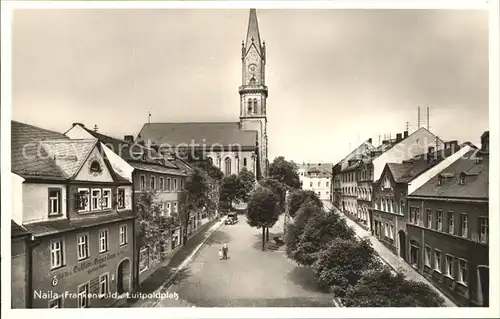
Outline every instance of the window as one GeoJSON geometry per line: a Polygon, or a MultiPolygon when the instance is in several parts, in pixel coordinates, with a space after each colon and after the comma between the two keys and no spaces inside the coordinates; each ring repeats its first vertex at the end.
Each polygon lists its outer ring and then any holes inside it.
{"type": "Polygon", "coordinates": [[[174,213],[177,213],[178,211],[178,207],[177,202],[174,202],[173,205],[173,209],[174,213]]]}
{"type": "Polygon", "coordinates": [[[427,228],[432,228],[432,213],[431,209],[426,209],[427,224],[427,228]]]}
{"type": "Polygon", "coordinates": [[[91,198],[92,207],[92,211],[96,210],[100,210],[101,192],[101,190],[99,189],[92,189],[91,198]]]}
{"type": "Polygon", "coordinates": [[[171,214],[171,203],[169,202],[166,203],[166,208],[167,216],[170,216],[171,214]]]}
{"type": "Polygon", "coordinates": [[[123,225],[121,226],[120,227],[120,246],[126,245],[128,242],[128,238],[127,225],[123,225]]]}
{"type": "Polygon", "coordinates": [[[77,241],[78,261],[83,260],[89,257],[89,251],[88,234],[77,235],[77,241]]]}
{"type": "Polygon", "coordinates": [[[151,176],[150,181],[150,188],[151,190],[155,190],[156,188],[156,181],[155,176],[151,176]]]}
{"type": "Polygon", "coordinates": [[[453,256],[449,255],[446,255],[445,267],[445,274],[450,277],[453,277],[453,256]]]}
{"type": "Polygon", "coordinates": [[[244,158],[243,161],[243,166],[246,167],[247,165],[247,158],[244,158]]]}
{"type": "Polygon", "coordinates": [[[141,175],[140,178],[140,190],[145,190],[146,188],[146,184],[145,175],[141,175]]]}
{"type": "Polygon", "coordinates": [[[321,183],[322,182],[318,182],[318,187],[320,187],[321,183]]]}
{"type": "Polygon", "coordinates": [[[84,211],[88,211],[90,210],[89,203],[90,205],[89,194],[89,189],[84,189],[80,188],[78,189],[77,198],[77,210],[80,212],[84,211]]]}
{"type": "Polygon", "coordinates": [[[184,188],[184,180],[182,179],[180,179],[180,189],[183,190],[184,188]]]}
{"type": "Polygon", "coordinates": [[[103,189],[102,203],[102,209],[111,209],[111,189],[103,189]]]}
{"type": "Polygon", "coordinates": [[[231,175],[231,160],[229,157],[225,159],[225,174],[227,175],[231,175]]]}
{"type": "Polygon", "coordinates": [[[173,183],[173,188],[174,190],[178,190],[177,185],[177,178],[174,178],[173,183]]]}
{"type": "Polygon", "coordinates": [[[438,177],[438,183],[437,181],[438,186],[441,186],[443,181],[443,178],[440,174],[438,177]]]}
{"type": "Polygon", "coordinates": [[[326,182],[326,187],[329,187],[329,182],[326,182]]]}
{"type": "Polygon", "coordinates": [[[415,208],[415,219],[414,223],[418,225],[420,224],[420,212],[419,208],[415,208]]]}
{"type": "Polygon", "coordinates": [[[48,193],[49,191],[49,210],[48,212],[49,216],[57,216],[61,214],[62,214],[61,207],[61,189],[57,189],[49,188],[48,193]]]}
{"type": "Polygon", "coordinates": [[[385,237],[388,237],[389,235],[389,225],[386,221],[385,225],[384,232],[385,237]]]}
{"type": "Polygon", "coordinates": [[[99,233],[99,252],[102,253],[108,251],[109,247],[109,241],[108,234],[108,230],[100,230],[99,233]]]}
{"type": "Polygon", "coordinates": [[[78,287],[78,308],[87,308],[89,305],[89,283],[86,283],[78,287]]]}
{"type": "Polygon", "coordinates": [[[416,244],[412,243],[410,243],[410,263],[412,266],[413,267],[418,268],[419,262],[418,255],[419,257],[419,248],[416,244]]]}
{"type": "Polygon", "coordinates": [[[467,284],[468,282],[468,270],[467,261],[463,259],[459,259],[459,268],[458,281],[462,283],[463,284],[467,284]]]}
{"type": "Polygon", "coordinates": [[[467,238],[468,236],[468,216],[465,214],[461,214],[461,236],[467,238]]]}
{"type": "Polygon", "coordinates": [[[394,225],[391,224],[390,227],[390,238],[393,239],[394,239],[394,235],[395,231],[394,225]]]}
{"type": "Polygon", "coordinates": [[[429,267],[431,267],[431,247],[427,246],[425,248],[425,265],[429,267]]]}
{"type": "Polygon", "coordinates": [[[382,199],[382,210],[385,211],[386,211],[386,200],[384,199],[382,199]]]}
{"type": "Polygon", "coordinates": [[[62,296],[60,296],[60,297],[49,300],[48,307],[49,308],[53,309],[62,308],[62,296]]]}
{"type": "Polygon", "coordinates": [[[438,271],[441,271],[441,252],[439,250],[435,250],[434,257],[434,269],[438,271]]]}
{"type": "Polygon", "coordinates": [[[436,212],[436,230],[441,231],[442,231],[442,221],[443,217],[442,210],[441,212],[440,210],[436,212]]]}
{"type": "Polygon", "coordinates": [[[164,179],[165,178],[161,177],[159,179],[159,190],[164,190],[164,179]]]}
{"type": "Polygon", "coordinates": [[[64,266],[64,242],[62,239],[58,239],[51,242],[50,246],[51,252],[51,269],[56,269],[64,266]]]}
{"type": "Polygon", "coordinates": [[[169,176],[167,179],[166,188],[169,192],[171,189],[171,179],[169,176]]]}
{"type": "Polygon", "coordinates": [[[454,234],[454,212],[450,212],[452,211],[448,212],[448,233],[450,234],[454,234]]]}
{"type": "Polygon", "coordinates": [[[125,208],[125,189],[121,188],[118,189],[118,194],[117,198],[118,208],[121,209],[125,208]]]}
{"type": "Polygon", "coordinates": [[[410,207],[409,221],[410,223],[414,223],[415,217],[415,207],[410,207]]]}
{"type": "Polygon", "coordinates": [[[488,218],[482,217],[479,218],[480,230],[480,241],[484,243],[486,243],[488,242],[489,232],[489,223],[488,218]]]}
{"type": "Polygon", "coordinates": [[[109,294],[109,275],[110,274],[106,273],[99,276],[99,297],[102,298],[109,294]]]}
{"type": "Polygon", "coordinates": [[[310,182],[310,187],[313,187],[313,182],[310,182]]]}

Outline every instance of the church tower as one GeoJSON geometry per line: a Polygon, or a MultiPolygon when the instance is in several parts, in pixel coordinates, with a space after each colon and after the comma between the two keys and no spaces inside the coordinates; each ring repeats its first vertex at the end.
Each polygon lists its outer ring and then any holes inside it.
{"type": "Polygon", "coordinates": [[[246,41],[242,43],[242,84],[239,88],[240,100],[240,122],[242,130],[252,130],[257,131],[258,137],[259,154],[258,154],[260,173],[260,177],[267,177],[268,173],[268,157],[267,132],[266,101],[268,94],[268,89],[265,82],[266,49],[265,42],[261,43],[258,25],[256,10],[251,8],[250,11],[246,41]]]}

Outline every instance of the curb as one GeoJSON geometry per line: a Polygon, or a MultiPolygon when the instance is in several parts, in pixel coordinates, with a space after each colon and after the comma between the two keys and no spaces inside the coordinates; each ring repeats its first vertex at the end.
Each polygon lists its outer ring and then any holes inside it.
{"type": "MultiPolygon", "coordinates": [[[[204,239],[181,264],[175,270],[171,276],[158,288],[152,293],[154,294],[159,293],[167,287],[169,287],[174,279],[181,270],[185,268],[188,263],[192,261],[193,258],[210,237],[214,231],[220,227],[224,222],[226,218],[222,218],[219,222],[216,223],[208,230],[207,235],[204,239]]],[[[161,301],[156,299],[151,305],[142,305],[139,307],[153,307],[161,301]]]]}

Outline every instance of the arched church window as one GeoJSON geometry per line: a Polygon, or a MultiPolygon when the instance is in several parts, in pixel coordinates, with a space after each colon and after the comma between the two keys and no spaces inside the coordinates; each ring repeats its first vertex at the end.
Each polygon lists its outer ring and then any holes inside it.
{"type": "Polygon", "coordinates": [[[248,113],[251,114],[253,110],[253,103],[252,99],[249,99],[248,102],[248,113]]]}
{"type": "Polygon", "coordinates": [[[226,175],[231,175],[231,160],[229,157],[225,159],[225,171],[226,175]]]}
{"type": "Polygon", "coordinates": [[[210,157],[207,158],[207,159],[210,164],[213,165],[213,159],[210,157]]]}
{"type": "Polygon", "coordinates": [[[243,161],[243,166],[246,167],[247,167],[247,158],[244,158],[243,161]]]}
{"type": "Polygon", "coordinates": [[[253,99],[254,111],[255,113],[259,113],[258,109],[257,100],[256,98],[253,99]]]}

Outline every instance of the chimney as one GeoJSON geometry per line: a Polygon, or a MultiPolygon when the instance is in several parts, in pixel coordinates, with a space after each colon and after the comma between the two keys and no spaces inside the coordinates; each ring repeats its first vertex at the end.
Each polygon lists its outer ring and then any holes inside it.
{"type": "Polygon", "coordinates": [[[481,152],[486,154],[489,153],[489,131],[485,131],[481,136],[481,152]]]}
{"type": "Polygon", "coordinates": [[[405,130],[403,133],[403,137],[405,140],[408,136],[408,132],[409,134],[408,130],[405,130]]]}
{"type": "Polygon", "coordinates": [[[369,138],[368,141],[370,143],[372,143],[372,138],[369,138]]]}
{"type": "Polygon", "coordinates": [[[124,137],[124,141],[131,143],[135,142],[134,141],[133,135],[125,135],[124,137]]]}
{"type": "Polygon", "coordinates": [[[397,133],[396,138],[396,142],[398,142],[402,141],[402,134],[401,133],[397,133]]]}

